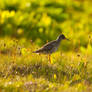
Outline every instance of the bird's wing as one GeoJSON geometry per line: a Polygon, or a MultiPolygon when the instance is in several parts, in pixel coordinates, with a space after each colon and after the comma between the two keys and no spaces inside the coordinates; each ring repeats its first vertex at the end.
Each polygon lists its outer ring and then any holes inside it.
{"type": "Polygon", "coordinates": [[[45,51],[49,52],[53,47],[55,45],[56,41],[53,41],[49,42],[42,47],[36,51],[34,52],[37,53],[44,52],[45,51]]]}
{"type": "Polygon", "coordinates": [[[42,47],[43,49],[50,50],[52,49],[56,42],[57,41],[53,41],[49,42],[42,47]]]}

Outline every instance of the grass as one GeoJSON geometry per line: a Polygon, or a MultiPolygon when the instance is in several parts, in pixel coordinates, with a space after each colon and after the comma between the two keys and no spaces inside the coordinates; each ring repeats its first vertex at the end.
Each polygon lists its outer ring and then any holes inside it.
{"type": "Polygon", "coordinates": [[[7,0],[0,0],[0,92],[91,92],[92,90],[92,7],[91,0],[41,0],[11,0],[13,1],[7,0]],[[37,50],[42,44],[46,43],[47,39],[49,41],[56,39],[57,36],[62,33],[63,33],[66,37],[70,39],[70,41],[62,41],[62,43],[58,51],[51,56],[51,64],[48,60],[47,56],[45,55],[39,55],[31,52],[37,50]],[[33,42],[28,40],[31,39],[33,40],[33,42]]]}
{"type": "Polygon", "coordinates": [[[33,42],[27,41],[24,38],[19,40],[14,39],[4,38],[5,39],[0,38],[1,42],[0,40],[0,92],[62,92],[91,92],[92,88],[92,56],[89,52],[88,54],[88,50],[85,50],[85,53],[82,53],[79,49],[77,52],[73,51],[63,52],[59,51],[51,55],[52,62],[50,64],[46,55],[40,55],[32,53],[32,51],[36,50],[38,47],[33,42]]]}

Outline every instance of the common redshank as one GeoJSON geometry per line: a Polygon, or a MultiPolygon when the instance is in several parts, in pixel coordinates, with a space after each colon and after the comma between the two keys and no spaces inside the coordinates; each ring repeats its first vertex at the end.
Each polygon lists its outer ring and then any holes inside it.
{"type": "Polygon", "coordinates": [[[62,34],[60,35],[59,35],[57,39],[53,41],[49,42],[44,45],[39,49],[33,52],[34,53],[44,54],[48,54],[49,58],[50,63],[51,62],[50,55],[55,52],[56,52],[60,44],[61,40],[65,40],[63,39],[70,40],[68,39],[62,34]]]}

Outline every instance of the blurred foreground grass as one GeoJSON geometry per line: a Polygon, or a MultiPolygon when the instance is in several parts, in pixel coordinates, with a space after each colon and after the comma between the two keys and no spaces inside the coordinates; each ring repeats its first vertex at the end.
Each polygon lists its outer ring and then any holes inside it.
{"type": "MultiPolygon", "coordinates": [[[[91,92],[92,88],[92,54],[86,50],[85,49],[85,53],[80,50],[76,51],[78,52],[72,51],[65,52],[60,50],[60,51],[53,54],[52,55],[52,63],[50,64],[48,60],[46,55],[40,55],[32,53],[32,51],[37,49],[38,47],[31,41],[27,41],[24,39],[19,40],[13,39],[12,40],[8,38],[2,38],[4,39],[0,39],[1,40],[0,45],[1,49],[0,47],[0,91],[3,92],[62,92],[91,92]]],[[[91,48],[92,50],[92,47],[90,47],[91,48]]]]}

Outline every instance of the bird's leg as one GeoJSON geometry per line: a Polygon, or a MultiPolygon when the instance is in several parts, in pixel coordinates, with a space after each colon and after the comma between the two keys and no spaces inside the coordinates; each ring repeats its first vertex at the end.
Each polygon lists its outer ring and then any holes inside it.
{"type": "Polygon", "coordinates": [[[49,54],[48,56],[50,64],[51,62],[51,58],[50,57],[51,55],[49,54]]]}

